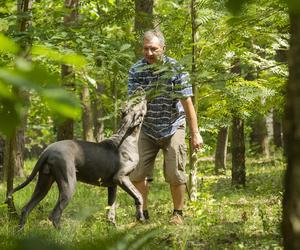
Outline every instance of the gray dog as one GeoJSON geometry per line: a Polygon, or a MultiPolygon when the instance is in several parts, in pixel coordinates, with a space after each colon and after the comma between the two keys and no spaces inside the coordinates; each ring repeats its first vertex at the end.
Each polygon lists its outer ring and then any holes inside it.
{"type": "Polygon", "coordinates": [[[121,125],[118,131],[109,138],[99,143],[71,140],[65,140],[54,143],[50,145],[44,150],[27,180],[12,190],[8,197],[12,197],[13,193],[21,189],[30,183],[39,172],[34,192],[28,203],[23,207],[19,224],[20,230],[24,227],[27,217],[32,210],[47,194],[54,181],[58,184],[59,196],[57,203],[54,208],[49,217],[55,227],[59,227],[60,220],[62,213],[75,191],[76,181],[79,181],[93,185],[108,187],[108,204],[110,208],[108,212],[108,220],[115,224],[115,206],[117,185],[119,186],[131,196],[135,199],[136,211],[136,219],[143,221],[144,219],[142,208],[143,202],[141,195],[131,182],[128,175],[134,170],[138,163],[138,138],[140,131],[142,122],[147,108],[146,99],[143,97],[135,97],[130,100],[122,115],[121,125]]]}

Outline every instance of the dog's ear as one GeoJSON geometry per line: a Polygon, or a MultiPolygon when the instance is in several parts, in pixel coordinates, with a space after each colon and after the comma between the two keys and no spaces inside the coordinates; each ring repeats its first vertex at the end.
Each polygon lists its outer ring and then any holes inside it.
{"type": "Polygon", "coordinates": [[[128,113],[129,107],[128,109],[129,105],[128,101],[129,103],[129,101],[128,100],[124,102],[123,101],[120,108],[121,112],[121,119],[128,113]]]}
{"type": "Polygon", "coordinates": [[[131,106],[141,102],[145,100],[146,98],[146,94],[145,90],[141,87],[138,87],[133,93],[130,97],[129,102],[130,102],[129,105],[131,106]]]}
{"type": "Polygon", "coordinates": [[[139,87],[133,92],[132,97],[136,97],[138,98],[145,99],[146,95],[146,91],[141,87],[139,87]]]}

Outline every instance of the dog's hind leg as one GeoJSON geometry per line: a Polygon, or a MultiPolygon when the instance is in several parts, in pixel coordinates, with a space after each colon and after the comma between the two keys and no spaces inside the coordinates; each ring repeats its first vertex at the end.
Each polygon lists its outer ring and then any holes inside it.
{"type": "Polygon", "coordinates": [[[37,183],[35,187],[34,193],[33,193],[31,198],[27,204],[23,207],[19,223],[19,230],[23,229],[24,226],[26,222],[26,220],[29,214],[32,210],[46,195],[50,189],[54,181],[54,177],[49,174],[45,174],[40,172],[38,178],[37,183]]]}
{"type": "Polygon", "coordinates": [[[71,170],[65,175],[60,171],[55,171],[55,179],[57,183],[59,191],[59,195],[58,200],[54,208],[49,217],[49,218],[52,222],[52,223],[55,228],[59,228],[60,223],[60,219],[63,211],[65,209],[73,195],[75,190],[76,182],[76,177],[75,168],[70,168],[73,170],[68,169],[71,170]]]}
{"type": "Polygon", "coordinates": [[[116,219],[115,221],[116,213],[116,195],[117,187],[116,185],[114,186],[108,187],[108,204],[109,208],[107,212],[107,217],[108,221],[114,225],[116,224],[116,219]]]}

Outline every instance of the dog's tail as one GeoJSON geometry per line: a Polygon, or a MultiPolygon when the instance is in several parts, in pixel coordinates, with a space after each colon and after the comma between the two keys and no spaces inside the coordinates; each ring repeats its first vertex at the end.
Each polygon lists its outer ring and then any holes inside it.
{"type": "Polygon", "coordinates": [[[7,196],[6,202],[10,199],[12,198],[12,194],[28,185],[34,178],[37,174],[38,172],[41,168],[47,159],[48,158],[48,154],[45,152],[43,152],[41,156],[38,160],[33,169],[31,173],[24,182],[19,185],[9,192],[7,196]]]}

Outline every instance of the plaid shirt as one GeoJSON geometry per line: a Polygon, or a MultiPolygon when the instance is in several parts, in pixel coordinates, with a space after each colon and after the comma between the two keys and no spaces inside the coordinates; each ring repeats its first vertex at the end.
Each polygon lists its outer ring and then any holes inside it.
{"type": "Polygon", "coordinates": [[[189,76],[187,72],[182,72],[182,68],[174,59],[164,56],[162,65],[154,64],[148,64],[145,59],[140,60],[130,68],[128,79],[128,94],[131,95],[138,87],[142,87],[146,91],[148,103],[147,104],[147,112],[142,127],[143,132],[155,139],[159,139],[173,135],[180,126],[185,124],[185,115],[183,107],[179,99],[184,99],[193,95],[191,86],[189,82],[189,76]]]}

